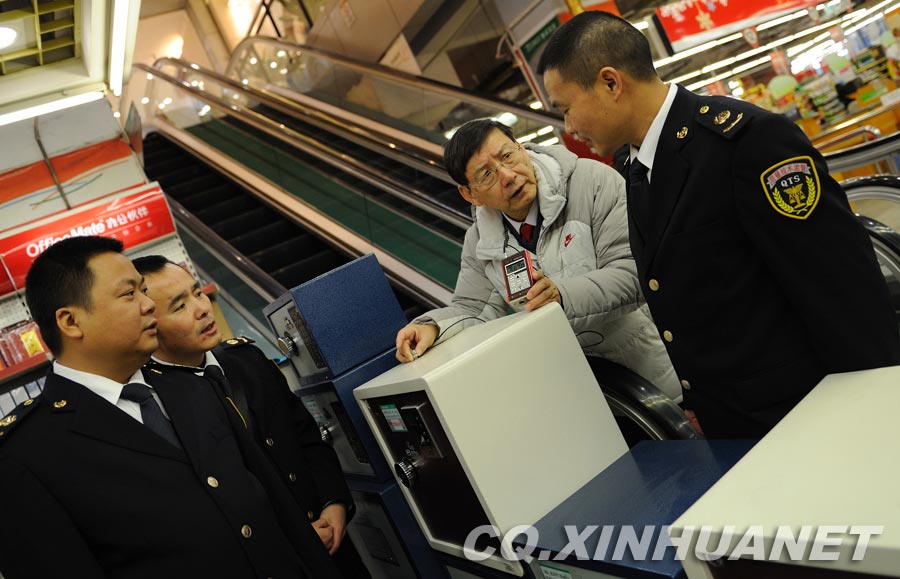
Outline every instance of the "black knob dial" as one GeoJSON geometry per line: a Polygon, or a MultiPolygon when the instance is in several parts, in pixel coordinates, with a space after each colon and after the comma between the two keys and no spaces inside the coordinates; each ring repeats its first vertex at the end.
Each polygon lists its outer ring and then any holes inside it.
{"type": "Polygon", "coordinates": [[[395,462],[394,467],[396,473],[401,483],[408,488],[411,488],[416,479],[415,465],[407,458],[405,458],[395,462]]]}
{"type": "Polygon", "coordinates": [[[289,334],[285,333],[285,335],[277,339],[277,344],[279,349],[285,356],[290,357],[296,355],[299,351],[296,344],[292,338],[289,334]]]}

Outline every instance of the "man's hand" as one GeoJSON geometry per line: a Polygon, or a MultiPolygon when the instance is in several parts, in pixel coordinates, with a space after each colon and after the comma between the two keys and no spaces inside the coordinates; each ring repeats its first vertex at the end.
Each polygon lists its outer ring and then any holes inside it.
{"type": "Polygon", "coordinates": [[[339,548],[345,535],[346,529],[346,506],[341,503],[331,503],[321,511],[319,521],[323,520],[327,522],[328,526],[332,531],[332,540],[330,545],[326,543],[330,555],[333,555],[339,548]]]}
{"type": "Polygon", "coordinates": [[[534,270],[534,279],[535,282],[526,295],[527,303],[526,301],[525,310],[532,311],[551,302],[556,302],[561,303],[561,298],[557,287],[553,281],[549,278],[544,276],[540,270],[534,270]]]}
{"type": "Polygon", "coordinates": [[[319,536],[326,548],[331,554],[334,543],[334,531],[331,527],[328,521],[323,518],[320,518],[310,524],[319,536]]]}
{"type": "Polygon", "coordinates": [[[418,324],[410,323],[399,331],[396,338],[396,358],[401,362],[412,362],[424,353],[435,341],[438,335],[438,326],[431,324],[418,324]]]}

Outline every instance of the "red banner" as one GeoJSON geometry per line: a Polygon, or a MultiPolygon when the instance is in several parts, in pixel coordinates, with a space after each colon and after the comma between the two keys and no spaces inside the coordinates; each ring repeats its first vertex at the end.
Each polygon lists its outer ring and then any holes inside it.
{"type": "Polygon", "coordinates": [[[0,240],[0,255],[12,279],[0,274],[0,296],[8,294],[16,288],[24,288],[24,282],[27,272],[35,258],[54,243],[70,237],[96,235],[116,238],[123,242],[126,250],[160,238],[175,232],[175,226],[168,206],[159,185],[151,184],[139,190],[85,209],[80,209],[57,216],[53,219],[4,238],[0,240]]]}
{"type": "Polygon", "coordinates": [[[816,4],[816,0],[681,0],[657,8],[656,13],[670,43],[720,27],[752,19],[761,18],[767,15],[798,9],[803,9],[816,4]]]}
{"type": "MultiPolygon", "coordinates": [[[[52,163],[59,179],[62,184],[81,175],[90,176],[91,171],[120,159],[129,157],[131,153],[128,144],[120,139],[113,139],[84,147],[52,158],[52,163]]],[[[52,189],[54,196],[56,193],[55,184],[45,162],[38,162],[0,174],[0,203],[43,189],[52,189]]],[[[138,184],[133,182],[129,186],[138,184]]]]}
{"type": "Polygon", "coordinates": [[[769,54],[770,56],[772,67],[777,75],[790,75],[791,73],[790,64],[786,54],[784,51],[775,51],[769,54]]]}
{"type": "Polygon", "coordinates": [[[709,95],[729,96],[730,94],[726,85],[724,81],[719,80],[714,83],[707,85],[707,91],[709,95]]]}

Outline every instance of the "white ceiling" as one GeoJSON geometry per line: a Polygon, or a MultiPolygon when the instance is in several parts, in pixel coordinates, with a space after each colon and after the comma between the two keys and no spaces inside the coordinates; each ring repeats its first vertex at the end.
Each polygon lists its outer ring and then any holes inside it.
{"type": "MultiPolygon", "coordinates": [[[[141,9],[141,0],[81,0],[81,6],[78,12],[81,44],[80,57],[41,67],[36,67],[0,77],[0,115],[87,92],[108,90],[111,79],[110,61],[121,63],[120,75],[126,76],[131,66],[131,59],[138,19],[141,9]],[[113,21],[120,23],[120,34],[124,34],[117,56],[111,59],[111,45],[113,41],[113,21]],[[118,14],[114,10],[124,10],[118,14]]],[[[147,0],[147,10],[155,10],[158,4],[167,6],[176,4],[175,0],[147,0]]]]}

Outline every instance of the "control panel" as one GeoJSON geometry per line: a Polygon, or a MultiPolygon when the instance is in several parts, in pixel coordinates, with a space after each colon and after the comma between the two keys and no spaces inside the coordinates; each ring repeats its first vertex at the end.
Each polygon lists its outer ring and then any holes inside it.
{"type": "Polygon", "coordinates": [[[372,476],[374,472],[368,455],[342,403],[334,393],[326,391],[322,393],[301,395],[301,399],[309,412],[317,422],[323,441],[331,445],[338,456],[343,472],[357,475],[372,476]]]}
{"type": "Polygon", "coordinates": [[[284,300],[280,307],[271,311],[267,314],[270,325],[274,331],[279,349],[285,355],[297,374],[301,385],[314,383],[330,377],[328,367],[318,346],[311,335],[307,324],[301,313],[292,300],[284,300]]]}
{"type": "Polygon", "coordinates": [[[433,536],[437,539],[461,545],[474,526],[490,523],[459,461],[426,393],[419,391],[365,400],[366,405],[391,453],[390,459],[396,476],[414,498],[433,536]]]}

